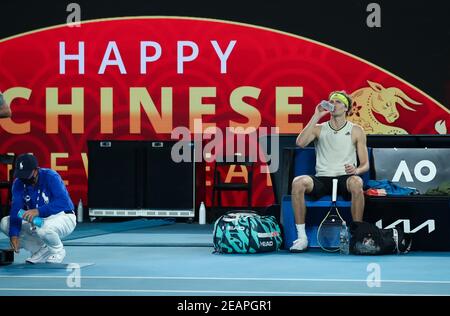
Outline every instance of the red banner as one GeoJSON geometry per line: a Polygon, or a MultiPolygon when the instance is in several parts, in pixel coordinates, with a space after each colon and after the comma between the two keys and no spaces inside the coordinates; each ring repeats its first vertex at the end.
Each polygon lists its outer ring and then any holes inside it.
{"type": "MultiPolygon", "coordinates": [[[[298,133],[309,120],[317,103],[334,90],[346,90],[354,99],[349,120],[360,124],[368,134],[446,134],[450,121],[449,110],[418,89],[392,74],[357,57],[324,44],[298,36],[255,26],[216,20],[162,17],[142,17],[100,20],[82,23],[80,27],[58,26],[0,40],[0,89],[11,104],[12,118],[0,120],[0,152],[32,152],[37,156],[42,166],[51,167],[59,171],[68,184],[72,198],[76,201],[80,198],[86,201],[88,161],[86,151],[86,141],[93,139],[147,140],[154,139],[170,139],[172,130],[182,125],[193,130],[194,119],[202,119],[203,126],[232,127],[278,127],[280,133],[298,133]]],[[[258,173],[255,177],[254,205],[268,205],[272,200],[270,182],[267,175],[258,173]]],[[[245,172],[233,171],[228,178],[245,177],[245,172]]],[[[211,182],[212,172],[207,167],[207,185],[211,182]]]]}

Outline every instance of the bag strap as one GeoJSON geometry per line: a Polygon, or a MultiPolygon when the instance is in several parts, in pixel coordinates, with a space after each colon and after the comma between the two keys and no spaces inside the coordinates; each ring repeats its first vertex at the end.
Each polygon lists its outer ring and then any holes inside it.
{"type": "Polygon", "coordinates": [[[257,212],[250,210],[235,211],[231,210],[232,211],[228,211],[224,214],[229,216],[232,215],[237,215],[234,217],[239,218],[241,216],[247,215],[248,216],[260,217],[260,216],[257,212]]]}
{"type": "Polygon", "coordinates": [[[251,244],[252,232],[252,228],[250,218],[247,218],[248,227],[249,231],[249,237],[248,235],[249,240],[247,249],[247,253],[250,253],[251,244]]]}
{"type": "Polygon", "coordinates": [[[400,252],[399,248],[398,244],[399,246],[398,232],[396,228],[393,228],[393,241],[394,239],[396,253],[399,254],[400,252]]]}

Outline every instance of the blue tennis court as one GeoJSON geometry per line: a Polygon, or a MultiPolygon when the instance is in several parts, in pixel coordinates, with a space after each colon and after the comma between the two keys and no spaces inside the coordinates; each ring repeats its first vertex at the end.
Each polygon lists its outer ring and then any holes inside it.
{"type": "MultiPolygon", "coordinates": [[[[80,225],[65,243],[67,255],[63,264],[25,264],[24,260],[29,255],[24,250],[16,256],[14,265],[0,267],[0,296],[32,295],[104,295],[209,296],[243,296],[362,295],[450,295],[450,252],[412,252],[406,255],[360,256],[332,254],[316,249],[300,254],[292,254],[284,250],[272,253],[245,255],[213,254],[212,239],[212,225],[178,223],[174,221],[154,219],[150,220],[136,220],[118,223],[88,223],[80,225]]],[[[0,240],[1,247],[7,246],[7,239],[0,240]]]]}

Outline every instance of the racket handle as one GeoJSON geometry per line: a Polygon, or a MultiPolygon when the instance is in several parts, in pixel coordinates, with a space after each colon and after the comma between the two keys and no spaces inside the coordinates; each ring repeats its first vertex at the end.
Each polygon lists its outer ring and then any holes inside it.
{"type": "Polygon", "coordinates": [[[337,187],[338,181],[337,179],[333,179],[332,182],[333,182],[332,193],[332,202],[336,202],[337,200],[337,187]]]}

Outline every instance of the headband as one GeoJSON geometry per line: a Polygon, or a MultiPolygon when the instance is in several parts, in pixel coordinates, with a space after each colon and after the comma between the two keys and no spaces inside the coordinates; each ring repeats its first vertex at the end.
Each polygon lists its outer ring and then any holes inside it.
{"type": "Polygon", "coordinates": [[[348,109],[349,105],[349,102],[347,98],[342,94],[338,92],[336,92],[332,94],[329,99],[331,100],[333,99],[337,99],[343,103],[348,109]]]}

